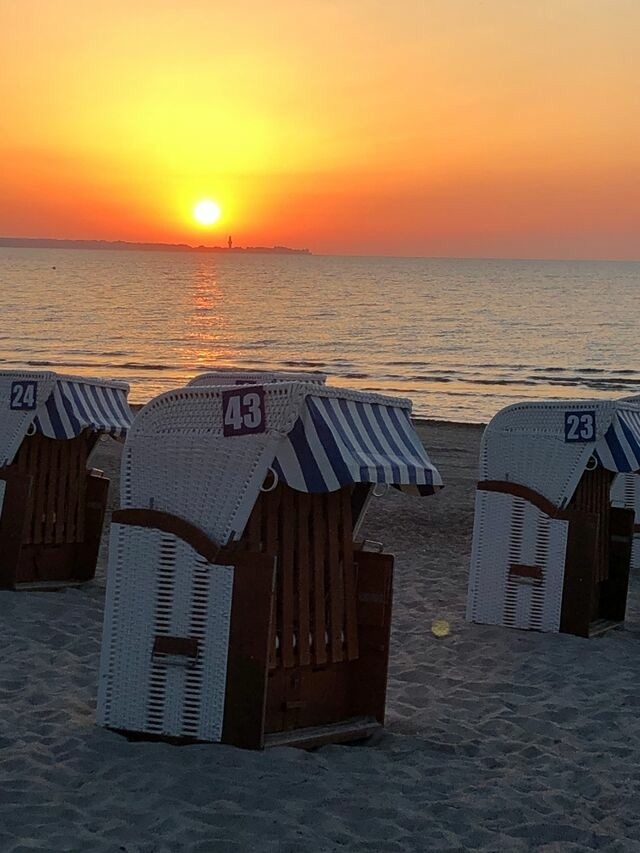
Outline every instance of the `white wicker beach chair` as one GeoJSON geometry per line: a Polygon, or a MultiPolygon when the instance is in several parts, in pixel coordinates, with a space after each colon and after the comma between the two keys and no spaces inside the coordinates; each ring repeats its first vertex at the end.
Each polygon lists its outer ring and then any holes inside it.
{"type": "Polygon", "coordinates": [[[610,491],[614,475],[640,469],[640,405],[623,401],[572,400],[542,403],[534,402],[511,405],[497,414],[488,425],[482,439],[466,617],[471,621],[544,631],[560,631],[589,636],[624,619],[627,591],[633,519],[631,511],[612,507],[610,491]]]}
{"type": "Polygon", "coordinates": [[[109,480],[96,470],[88,470],[89,457],[100,433],[123,438],[132,419],[127,400],[128,384],[63,375],[52,372],[0,371],[0,571],[0,586],[47,585],[88,580],[94,575],[107,497],[109,480]]]}
{"type": "Polygon", "coordinates": [[[271,370],[244,369],[228,367],[205,372],[195,377],[189,381],[188,386],[209,386],[263,384],[279,381],[294,381],[303,382],[326,383],[327,374],[271,370]]]}
{"type": "Polygon", "coordinates": [[[318,383],[281,382],[249,387],[188,387],[159,396],[140,411],[128,435],[123,457],[121,509],[113,515],[98,701],[98,722],[111,728],[153,735],[216,741],[257,748],[271,742],[313,743],[366,736],[383,721],[390,624],[392,556],[357,550],[353,542],[353,492],[359,484],[385,483],[422,494],[433,493],[442,483],[412,427],[408,401],[329,388],[318,383]]]}

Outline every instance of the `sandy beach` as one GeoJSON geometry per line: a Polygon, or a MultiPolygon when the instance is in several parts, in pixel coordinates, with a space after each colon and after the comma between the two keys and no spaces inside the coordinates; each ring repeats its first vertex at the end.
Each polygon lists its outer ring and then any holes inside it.
{"type": "MultiPolygon", "coordinates": [[[[133,743],[94,724],[106,565],[106,526],[97,579],[83,588],[54,593],[0,592],[4,644],[0,680],[0,851],[81,851],[141,853],[249,853],[347,852],[402,853],[416,851],[612,851],[640,851],[640,639],[638,578],[632,580],[626,628],[589,641],[566,635],[545,635],[467,624],[464,617],[480,427],[423,421],[418,430],[447,487],[438,495],[420,500],[391,491],[373,502],[363,532],[396,556],[393,628],[385,733],[363,745],[327,746],[311,753],[283,747],[261,753],[214,745],[178,747],[150,742],[133,743]],[[431,631],[432,622],[441,618],[450,622],[451,634],[438,639],[431,631]]],[[[92,462],[112,477],[110,507],[116,506],[120,444],[102,441],[92,462]]]]}

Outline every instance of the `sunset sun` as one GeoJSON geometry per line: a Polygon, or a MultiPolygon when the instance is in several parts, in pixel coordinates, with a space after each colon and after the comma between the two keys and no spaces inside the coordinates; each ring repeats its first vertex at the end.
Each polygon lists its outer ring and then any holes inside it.
{"type": "Polygon", "coordinates": [[[203,226],[209,226],[215,224],[219,219],[221,215],[221,210],[219,205],[215,202],[211,200],[201,200],[194,206],[193,214],[196,221],[203,226]]]}

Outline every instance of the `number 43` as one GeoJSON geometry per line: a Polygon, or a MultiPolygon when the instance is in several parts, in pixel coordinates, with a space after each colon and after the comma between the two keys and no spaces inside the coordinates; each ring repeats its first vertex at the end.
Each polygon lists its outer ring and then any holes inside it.
{"type": "Polygon", "coordinates": [[[264,412],[264,391],[260,386],[248,391],[227,391],[223,393],[223,432],[225,436],[257,433],[264,432],[266,428],[264,412]]]}

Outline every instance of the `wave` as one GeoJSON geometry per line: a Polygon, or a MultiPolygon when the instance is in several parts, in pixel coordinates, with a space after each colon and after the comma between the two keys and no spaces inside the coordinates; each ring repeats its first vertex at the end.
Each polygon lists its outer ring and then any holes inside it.
{"type": "Polygon", "coordinates": [[[184,366],[180,366],[150,363],[126,362],[94,361],[72,361],[64,359],[52,360],[35,360],[26,360],[22,363],[30,367],[49,367],[58,369],[62,366],[66,368],[95,368],[101,370],[119,370],[168,371],[184,370],[184,366]]]}

